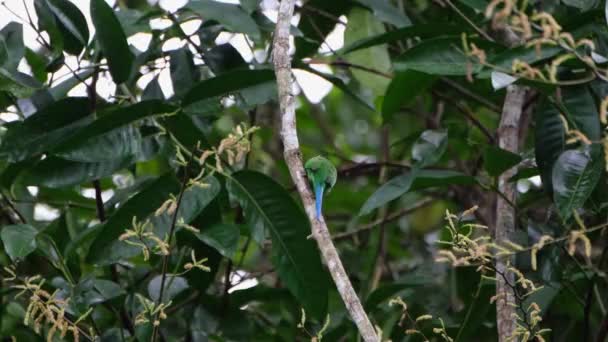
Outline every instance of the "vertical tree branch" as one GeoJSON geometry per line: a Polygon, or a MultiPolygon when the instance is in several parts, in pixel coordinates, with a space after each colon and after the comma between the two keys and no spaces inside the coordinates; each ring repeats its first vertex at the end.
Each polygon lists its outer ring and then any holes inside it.
{"type": "MultiPolygon", "coordinates": [[[[498,143],[500,148],[518,154],[519,144],[519,125],[525,100],[526,88],[517,85],[513,85],[508,87],[503,107],[500,123],[498,129],[498,143]]],[[[512,334],[516,327],[515,309],[514,305],[515,301],[513,290],[508,284],[514,284],[513,274],[507,270],[512,258],[499,258],[496,263],[497,272],[503,273],[505,277],[497,277],[496,291],[498,299],[496,303],[497,315],[497,322],[499,341],[507,341],[512,334]]],[[[498,189],[504,196],[497,196],[496,207],[495,237],[496,243],[501,244],[511,239],[515,231],[516,217],[515,209],[510,203],[516,203],[516,184],[508,181],[516,173],[516,168],[512,168],[503,173],[498,180],[498,189]]]]}
{"type": "Polygon", "coordinates": [[[379,339],[352,286],[339,257],[323,218],[315,220],[314,200],[307,180],[304,175],[303,163],[297,134],[294,97],[292,93],[292,79],[291,62],[289,54],[290,23],[294,10],[295,0],[282,0],[280,4],[273,45],[273,60],[276,76],[282,123],[280,135],[283,143],[285,160],[311,223],[312,233],[317,242],[323,258],[350,315],[356,324],[361,335],[366,342],[375,342],[379,339]]]}

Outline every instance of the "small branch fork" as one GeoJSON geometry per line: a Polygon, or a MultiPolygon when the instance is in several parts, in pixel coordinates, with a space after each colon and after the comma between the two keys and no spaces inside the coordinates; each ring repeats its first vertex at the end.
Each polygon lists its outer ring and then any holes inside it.
{"type": "Polygon", "coordinates": [[[366,342],[376,342],[380,340],[348,278],[323,218],[315,220],[314,200],[307,180],[304,175],[303,163],[297,134],[294,97],[292,93],[292,73],[289,52],[290,22],[293,15],[295,0],[281,0],[273,45],[273,61],[276,75],[282,125],[280,134],[284,147],[284,158],[288,166],[290,173],[299,193],[312,226],[312,232],[331,275],[350,315],[356,324],[361,335],[366,342]]]}

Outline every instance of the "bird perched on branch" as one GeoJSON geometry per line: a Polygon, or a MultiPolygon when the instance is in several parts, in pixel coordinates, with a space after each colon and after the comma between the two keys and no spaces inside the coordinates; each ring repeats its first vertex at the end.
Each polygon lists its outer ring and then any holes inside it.
{"type": "Polygon", "coordinates": [[[305,165],[306,174],[312,185],[313,190],[315,194],[316,210],[316,218],[320,219],[322,208],[322,204],[323,196],[325,191],[329,192],[333,187],[337,180],[337,171],[335,166],[327,159],[321,156],[317,156],[308,160],[305,165]]]}

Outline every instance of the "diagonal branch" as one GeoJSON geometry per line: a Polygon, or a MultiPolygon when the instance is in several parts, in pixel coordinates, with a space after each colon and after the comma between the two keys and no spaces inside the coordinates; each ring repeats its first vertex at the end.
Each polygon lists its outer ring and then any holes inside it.
{"type": "Polygon", "coordinates": [[[273,61],[276,75],[282,125],[280,134],[284,147],[284,158],[288,166],[291,176],[301,198],[311,223],[312,232],[331,275],[350,315],[356,324],[361,335],[366,342],[375,342],[380,341],[345,271],[336,249],[333,243],[324,219],[315,219],[314,200],[305,175],[297,134],[294,97],[292,93],[293,80],[289,52],[290,22],[293,15],[295,0],[282,0],[280,4],[273,45],[273,61]]]}

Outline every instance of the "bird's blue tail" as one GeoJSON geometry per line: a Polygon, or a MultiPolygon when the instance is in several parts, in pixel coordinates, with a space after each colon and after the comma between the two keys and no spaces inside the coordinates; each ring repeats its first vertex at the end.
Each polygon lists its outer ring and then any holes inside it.
{"type": "Polygon", "coordinates": [[[324,188],[324,184],[319,184],[315,185],[315,192],[316,212],[316,219],[320,219],[322,208],[322,204],[324,188]]]}

